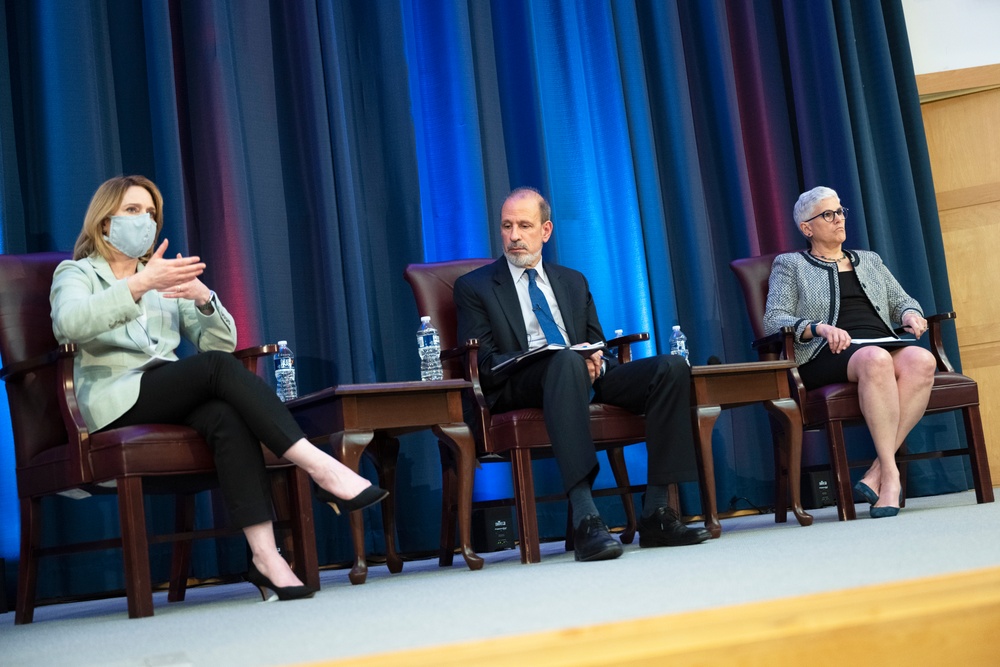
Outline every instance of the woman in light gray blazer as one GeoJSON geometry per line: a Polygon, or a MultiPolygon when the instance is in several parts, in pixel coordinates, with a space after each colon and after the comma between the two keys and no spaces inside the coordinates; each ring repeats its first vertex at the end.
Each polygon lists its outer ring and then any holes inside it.
{"type": "Polygon", "coordinates": [[[91,431],[145,423],[188,424],[202,434],[214,452],[220,486],[231,520],[244,531],[252,553],[247,576],[266,600],[270,589],[280,600],[311,597],[316,591],[302,584],[278,552],[274,539],[270,490],[259,443],[307,471],[317,486],[317,496],[339,509],[355,510],[380,501],[388,494],[308,442],[290,413],[263,380],[246,370],[232,354],[237,340],[235,323],[218,298],[199,278],[206,266],[198,257],[167,257],[168,240],[154,246],[163,221],[163,199],[156,185],[140,175],[113,178],[101,185],[91,200],[71,261],[62,262],[55,271],[50,297],[54,333],[59,342],[77,344],[74,372],[75,387],[81,411],[91,431]],[[199,354],[179,360],[176,349],[183,335],[197,347],[199,354]]]}
{"type": "Polygon", "coordinates": [[[874,252],[844,250],[847,209],[842,207],[837,193],[830,188],[818,187],[801,194],[793,210],[794,218],[810,246],[808,251],[777,255],[772,266],[764,323],[767,335],[789,325],[795,329],[795,359],[807,390],[835,382],[857,382],[860,406],[874,442],[878,457],[854,488],[871,503],[870,514],[874,519],[898,514],[902,488],[894,455],[926,409],[934,379],[935,361],[929,350],[900,340],[893,332],[893,323],[900,323],[918,339],[928,328],[919,304],[907,294],[874,252]]]}

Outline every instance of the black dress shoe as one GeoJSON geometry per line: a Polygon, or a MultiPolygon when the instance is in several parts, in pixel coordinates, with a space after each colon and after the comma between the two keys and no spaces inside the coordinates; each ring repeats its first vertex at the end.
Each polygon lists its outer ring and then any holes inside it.
{"type": "Polygon", "coordinates": [[[624,552],[619,541],[612,537],[600,516],[596,515],[588,515],[582,519],[574,532],[575,556],[576,561],[594,561],[615,559],[624,552]]]}
{"type": "Polygon", "coordinates": [[[248,571],[245,578],[250,583],[256,586],[262,596],[263,601],[267,602],[276,599],[281,601],[310,598],[316,593],[316,589],[305,585],[280,587],[276,586],[258,570],[254,563],[250,561],[248,567],[248,571]],[[268,592],[273,592],[269,597],[268,592]]]}
{"type": "Polygon", "coordinates": [[[315,489],[315,497],[319,500],[328,504],[338,516],[343,512],[351,512],[363,509],[382,501],[388,496],[389,492],[376,485],[372,484],[350,499],[342,499],[317,485],[315,489]]]}
{"type": "Polygon", "coordinates": [[[680,546],[698,544],[711,538],[711,533],[703,528],[690,528],[683,523],[676,512],[671,507],[660,507],[652,515],[640,519],[638,529],[640,536],[640,547],[680,546]]]}

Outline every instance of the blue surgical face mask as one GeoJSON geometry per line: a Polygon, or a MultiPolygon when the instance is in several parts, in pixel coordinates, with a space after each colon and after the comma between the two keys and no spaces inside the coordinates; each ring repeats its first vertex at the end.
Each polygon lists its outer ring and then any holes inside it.
{"type": "Polygon", "coordinates": [[[145,254],[152,246],[156,233],[156,224],[149,213],[144,213],[139,215],[110,216],[109,234],[104,235],[104,239],[112,246],[129,257],[138,258],[145,254]]]}

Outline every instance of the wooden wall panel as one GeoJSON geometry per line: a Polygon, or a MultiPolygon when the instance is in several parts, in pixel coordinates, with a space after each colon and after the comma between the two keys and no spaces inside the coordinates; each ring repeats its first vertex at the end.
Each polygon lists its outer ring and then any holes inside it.
{"type": "Polygon", "coordinates": [[[976,84],[986,87],[971,91],[963,89],[968,79],[959,71],[918,77],[918,89],[926,93],[930,82],[936,96],[926,98],[921,105],[930,155],[951,287],[963,371],[979,383],[981,408],[992,476],[995,486],[1000,484],[1000,329],[996,316],[1000,310],[1000,87],[1000,69],[1000,65],[979,69],[976,84]],[[955,83],[949,96],[949,80],[955,83]]]}
{"type": "Polygon", "coordinates": [[[1000,183],[1000,144],[996,140],[998,133],[996,121],[1000,111],[1000,89],[991,89],[980,92],[962,95],[923,104],[922,111],[931,157],[936,191],[944,193],[979,185],[1000,183]]]}

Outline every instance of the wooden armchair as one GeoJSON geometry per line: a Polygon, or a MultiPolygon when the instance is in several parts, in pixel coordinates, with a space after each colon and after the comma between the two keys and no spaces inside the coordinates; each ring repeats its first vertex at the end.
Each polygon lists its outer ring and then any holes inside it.
{"type": "MultiPolygon", "coordinates": [[[[197,432],[188,427],[157,424],[131,426],[92,434],[88,430],[76,401],[73,372],[75,345],[57,345],[52,331],[49,297],[52,275],[59,262],[70,257],[62,252],[22,255],[0,255],[0,354],[5,365],[0,374],[6,383],[14,440],[17,482],[21,519],[21,541],[15,624],[26,624],[33,620],[38,562],[45,555],[122,547],[129,617],[153,616],[152,585],[148,552],[150,543],[174,542],[168,601],[184,600],[193,538],[218,536],[220,531],[194,531],[194,492],[212,487],[215,469],[212,451],[197,432]],[[46,548],[41,543],[41,497],[111,481],[116,485],[122,538],[46,548]],[[143,493],[177,494],[176,535],[147,535],[143,493]]],[[[318,564],[312,522],[312,506],[308,475],[265,450],[265,460],[272,473],[275,507],[284,519],[278,525],[291,529],[284,546],[291,550],[295,572],[308,586],[319,587],[318,564]]],[[[252,372],[259,356],[276,352],[276,346],[270,345],[236,352],[252,372]]]]}
{"type": "MultiPolygon", "coordinates": [[[[445,262],[409,265],[403,274],[413,291],[420,315],[429,315],[440,333],[445,378],[463,378],[471,382],[472,428],[480,461],[509,461],[512,467],[515,509],[520,540],[521,559],[524,564],[541,561],[532,470],[532,457],[551,455],[551,444],[540,409],[523,409],[493,414],[488,408],[479,382],[478,365],[478,341],[458,342],[456,309],[453,299],[453,286],[458,277],[495,260],[489,259],[465,259],[445,262]]],[[[591,432],[598,449],[606,449],[625,510],[627,524],[621,538],[623,543],[632,543],[636,530],[636,519],[622,446],[645,441],[645,418],[618,407],[602,404],[590,404],[591,432]]],[[[648,340],[648,333],[630,335],[607,341],[609,347],[617,347],[620,362],[631,361],[630,343],[648,340]]],[[[454,516],[446,502],[443,511],[444,526],[454,525],[454,516]]],[[[454,495],[445,487],[444,498],[454,495]]],[[[569,538],[567,548],[573,548],[569,538]]]]}
{"type": "MultiPolygon", "coordinates": [[[[905,497],[905,463],[913,460],[965,455],[969,456],[978,503],[993,502],[994,498],[979,408],[978,385],[974,380],[955,371],[946,355],[941,334],[941,322],[955,317],[955,312],[928,316],[930,348],[937,362],[935,381],[925,414],[962,410],[968,447],[915,454],[907,453],[905,444],[896,455],[903,474],[903,488],[905,497]]],[[[850,481],[849,467],[869,466],[870,461],[848,462],[843,433],[843,426],[864,422],[859,403],[856,383],[837,383],[806,391],[795,367],[789,371],[792,394],[802,408],[804,430],[825,430],[840,520],[852,520],[856,517],[850,481]]],[[[730,265],[741,285],[756,339],[752,344],[762,360],[794,359],[794,333],[789,329],[763,337],[763,320],[768,290],[768,281],[775,254],[735,260],[730,265]]],[[[787,492],[787,474],[776,468],[776,510],[785,507],[787,492]]]]}

